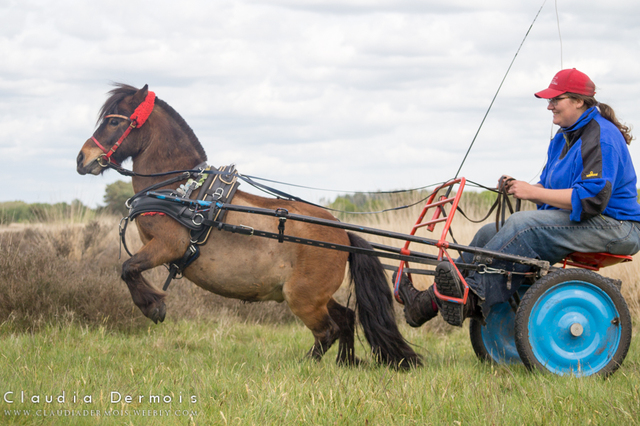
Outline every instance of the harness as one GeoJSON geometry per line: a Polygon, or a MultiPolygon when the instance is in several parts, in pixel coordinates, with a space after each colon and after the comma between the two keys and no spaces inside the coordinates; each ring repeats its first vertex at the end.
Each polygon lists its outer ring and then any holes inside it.
{"type": "Polygon", "coordinates": [[[110,114],[103,117],[103,119],[110,118],[121,118],[129,121],[130,125],[112,147],[109,151],[99,142],[95,136],[90,137],[94,143],[105,153],[99,157],[98,163],[103,167],[107,167],[108,164],[112,162],[119,166],[119,164],[110,158],[112,156],[132,130],[143,125],[146,122],[154,108],[156,96],[154,92],[148,91],[144,101],[134,110],[133,114],[129,117],[117,114],[110,114]]]}
{"type": "MultiPolygon", "coordinates": [[[[223,223],[227,210],[221,210],[218,206],[231,201],[239,184],[237,180],[238,175],[234,165],[224,166],[219,169],[203,163],[195,168],[200,172],[187,171],[165,181],[152,185],[129,199],[126,204],[129,209],[129,215],[121,220],[119,228],[121,244],[129,255],[133,256],[126,245],[125,236],[129,221],[139,216],[152,215],[164,215],[172,218],[190,230],[190,244],[183,257],[169,264],[169,275],[162,289],[166,291],[171,281],[200,256],[199,246],[207,242],[213,223],[223,223]],[[189,179],[175,190],[155,190],[184,180],[189,179]],[[199,190],[196,200],[208,205],[202,208],[197,208],[198,204],[194,204],[191,195],[195,190],[199,190]]],[[[148,91],[144,100],[134,111],[130,117],[117,114],[104,115],[103,119],[116,118],[127,120],[131,123],[109,150],[94,135],[90,139],[104,152],[97,160],[99,165],[104,168],[111,167],[122,173],[123,169],[112,157],[132,130],[141,127],[148,119],[154,108],[156,97],[154,92],[148,91]]]]}
{"type": "Polygon", "coordinates": [[[127,201],[129,209],[129,215],[122,219],[120,226],[120,240],[127,253],[132,256],[126,245],[125,239],[126,229],[129,221],[139,216],[162,215],[170,217],[190,230],[190,244],[185,253],[181,258],[169,264],[169,274],[163,287],[165,292],[173,279],[180,274],[200,256],[199,246],[207,243],[213,224],[223,223],[227,210],[218,207],[232,200],[239,185],[235,165],[224,166],[217,170],[214,166],[199,165],[200,173],[189,173],[190,177],[187,182],[176,189],[154,190],[177,180],[184,180],[185,176],[181,175],[168,181],[161,182],[143,190],[127,201]],[[197,189],[198,193],[195,200],[190,197],[197,189]]]}

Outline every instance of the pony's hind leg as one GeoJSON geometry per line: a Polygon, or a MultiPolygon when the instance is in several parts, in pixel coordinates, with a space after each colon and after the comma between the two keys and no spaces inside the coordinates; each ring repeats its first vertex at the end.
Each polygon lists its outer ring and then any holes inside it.
{"type": "Polygon", "coordinates": [[[308,352],[306,356],[317,361],[321,360],[323,356],[340,336],[340,329],[328,312],[323,319],[314,329],[311,329],[315,339],[314,344],[308,352]]]}
{"type": "Polygon", "coordinates": [[[314,337],[314,344],[308,352],[306,356],[312,359],[319,361],[330,347],[340,336],[341,331],[339,326],[329,313],[328,305],[331,299],[330,295],[323,295],[316,291],[310,291],[311,286],[306,286],[306,280],[292,280],[297,284],[285,286],[284,292],[285,298],[291,310],[311,331],[314,337]]]}
{"type": "Polygon", "coordinates": [[[332,298],[329,302],[328,307],[329,312],[332,318],[337,324],[339,328],[339,341],[338,354],[335,362],[340,365],[355,365],[360,362],[355,356],[354,338],[355,326],[355,312],[351,309],[340,304],[332,298]]]}

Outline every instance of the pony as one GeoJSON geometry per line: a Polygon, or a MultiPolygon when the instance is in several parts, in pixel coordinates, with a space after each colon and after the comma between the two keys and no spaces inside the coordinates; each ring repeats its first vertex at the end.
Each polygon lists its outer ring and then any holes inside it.
{"type": "MultiPolygon", "coordinates": [[[[335,341],[339,341],[336,363],[343,365],[354,365],[360,363],[354,351],[355,311],[337,302],[333,296],[343,281],[348,262],[352,285],[355,290],[358,318],[377,363],[405,369],[421,365],[421,357],[414,352],[398,330],[392,304],[392,295],[384,269],[377,257],[289,243],[283,243],[265,238],[214,231],[200,248],[200,256],[183,270],[183,276],[202,288],[222,296],[247,301],[285,301],[293,312],[313,334],[314,342],[306,356],[319,361],[335,341]]],[[[99,175],[105,171],[109,162],[117,163],[132,158],[132,184],[135,192],[162,182],[164,178],[147,176],[169,171],[193,169],[207,161],[207,155],[191,127],[169,104],[155,97],[146,84],[141,90],[124,84],[117,84],[100,110],[95,132],[83,145],[77,157],[77,173],[99,175]]],[[[165,293],[148,282],[141,274],[146,270],[181,259],[190,245],[189,230],[171,217],[160,215],[141,215],[134,220],[144,246],[122,264],[121,277],[128,287],[134,304],[155,323],[162,322],[166,316],[165,293]]],[[[293,213],[338,221],[323,208],[302,202],[261,197],[238,190],[231,201],[235,205],[271,209],[284,209],[293,213]]],[[[287,232],[298,237],[363,248],[372,248],[362,237],[342,229],[292,221],[287,226],[287,232]]],[[[278,218],[233,211],[228,211],[225,223],[258,229],[277,229],[278,218]]],[[[176,189],[169,185],[163,189],[176,189]]]]}

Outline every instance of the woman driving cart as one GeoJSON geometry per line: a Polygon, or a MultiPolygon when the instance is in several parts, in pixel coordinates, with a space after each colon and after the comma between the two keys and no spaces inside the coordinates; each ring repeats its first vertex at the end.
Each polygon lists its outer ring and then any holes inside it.
{"type": "MultiPolygon", "coordinates": [[[[574,68],[562,70],[556,74],[547,89],[537,92],[535,96],[549,101],[547,109],[553,113],[553,123],[561,127],[549,145],[546,165],[537,184],[533,185],[505,176],[501,179],[509,193],[518,199],[531,201],[537,204],[537,210],[514,213],[497,232],[494,224],[485,225],[477,232],[470,245],[501,253],[545,260],[555,264],[573,252],[607,252],[613,254],[631,255],[640,251],[640,206],[637,200],[636,175],[627,146],[632,139],[629,129],[618,121],[612,108],[595,100],[595,84],[588,76],[574,68]]],[[[529,266],[507,262],[499,259],[474,258],[471,253],[464,253],[462,260],[467,263],[483,263],[512,273],[493,274],[470,271],[466,281],[470,289],[466,304],[447,301],[447,298],[462,298],[464,288],[458,271],[449,261],[443,261],[436,267],[434,285],[425,291],[417,291],[405,274],[400,279],[398,293],[403,302],[406,322],[416,328],[440,313],[448,324],[461,326],[466,317],[476,318],[482,321],[496,304],[507,301],[518,289],[529,266]]]]}

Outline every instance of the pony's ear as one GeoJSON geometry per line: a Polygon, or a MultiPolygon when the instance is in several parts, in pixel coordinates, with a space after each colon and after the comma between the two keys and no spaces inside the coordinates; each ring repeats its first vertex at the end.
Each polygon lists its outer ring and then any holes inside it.
{"type": "Polygon", "coordinates": [[[137,91],[134,95],[132,99],[132,104],[137,106],[141,104],[146,98],[148,93],[148,84],[144,84],[146,85],[141,89],[137,91]]]}

